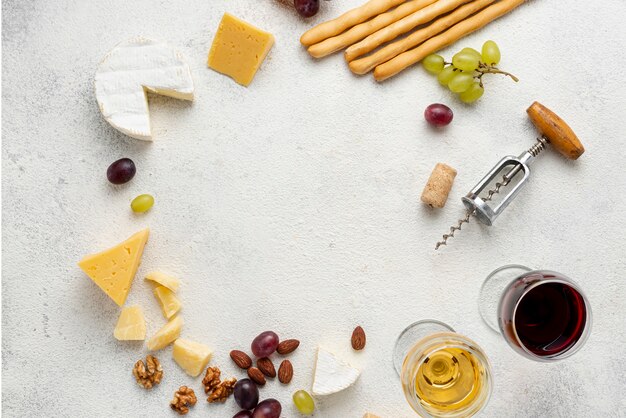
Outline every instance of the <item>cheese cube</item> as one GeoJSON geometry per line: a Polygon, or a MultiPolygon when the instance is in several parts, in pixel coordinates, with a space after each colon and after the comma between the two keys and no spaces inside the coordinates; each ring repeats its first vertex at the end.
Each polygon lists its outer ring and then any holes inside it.
{"type": "Polygon", "coordinates": [[[154,289],[154,293],[161,307],[164,316],[168,319],[172,317],[180,310],[182,305],[173,292],[169,289],[164,286],[159,286],[154,289]]]}
{"type": "Polygon", "coordinates": [[[146,275],[145,279],[159,284],[169,289],[173,292],[177,291],[180,284],[180,281],[176,278],[168,275],[161,272],[156,271],[150,273],[146,275]]]}
{"type": "Polygon", "coordinates": [[[216,71],[231,77],[238,83],[247,86],[251,83],[257,71],[274,43],[273,35],[257,28],[225,12],[221,21],[208,56],[208,66],[216,71]]]}
{"type": "Polygon", "coordinates": [[[210,360],[212,353],[211,349],[207,346],[203,344],[188,340],[179,338],[174,342],[173,351],[173,358],[180,367],[184,369],[187,374],[194,377],[199,375],[204,369],[210,360]]]}
{"type": "Polygon", "coordinates": [[[178,316],[171,320],[164,326],[147,342],[147,346],[149,350],[153,351],[161,349],[165,347],[169,344],[177,339],[180,335],[181,330],[183,323],[182,317],[178,316]]]}
{"type": "Polygon", "coordinates": [[[370,413],[366,413],[363,417],[364,418],[379,418],[378,416],[370,413]]]}
{"type": "Polygon", "coordinates": [[[84,257],[78,264],[81,269],[112,299],[120,306],[124,304],[141,259],[144,247],[148,239],[150,229],[146,229],[135,234],[123,242],[109,249],[102,252],[84,257]]]}
{"type": "Polygon", "coordinates": [[[121,313],[114,331],[114,337],[118,340],[144,340],[146,335],[146,325],[142,309],[138,306],[131,306],[123,309],[121,313]]]}

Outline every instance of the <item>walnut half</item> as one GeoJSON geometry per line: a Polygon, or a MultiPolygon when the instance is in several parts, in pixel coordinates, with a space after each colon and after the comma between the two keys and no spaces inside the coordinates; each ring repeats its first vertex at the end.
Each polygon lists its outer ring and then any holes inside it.
{"type": "Polygon", "coordinates": [[[207,394],[215,389],[220,383],[220,378],[221,372],[218,367],[208,367],[206,371],[205,376],[202,381],[202,383],[204,386],[205,393],[207,394]]]}
{"type": "Polygon", "coordinates": [[[197,403],[197,399],[193,389],[186,386],[181,386],[178,391],[176,391],[174,395],[174,399],[170,403],[170,407],[181,415],[186,415],[189,411],[189,407],[194,405],[197,403]]]}
{"type": "Polygon", "coordinates": [[[225,402],[228,397],[233,393],[235,384],[236,384],[237,380],[236,378],[231,378],[223,381],[216,386],[211,393],[207,399],[208,403],[221,402],[225,402]]]}
{"type": "Polygon", "coordinates": [[[149,354],[146,358],[146,364],[141,359],[134,364],[133,373],[138,384],[146,389],[150,389],[155,385],[160,383],[163,375],[162,368],[157,358],[149,354]]]}
{"type": "Polygon", "coordinates": [[[220,369],[217,367],[208,367],[202,382],[204,386],[205,393],[209,395],[207,399],[208,403],[220,402],[224,402],[233,392],[237,380],[236,378],[232,378],[221,381],[220,377],[221,373],[220,369]]]}

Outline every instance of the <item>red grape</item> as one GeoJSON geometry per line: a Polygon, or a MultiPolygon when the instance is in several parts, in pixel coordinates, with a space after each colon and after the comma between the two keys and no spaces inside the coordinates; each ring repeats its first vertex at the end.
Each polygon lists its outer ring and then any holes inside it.
{"type": "Polygon", "coordinates": [[[258,404],[259,396],[259,391],[257,386],[252,380],[245,378],[237,381],[234,388],[234,396],[235,400],[239,406],[243,409],[248,410],[252,409],[258,404]]]}
{"type": "Polygon", "coordinates": [[[254,355],[259,358],[268,357],[275,351],[279,343],[279,338],[277,334],[271,331],[265,331],[257,336],[253,341],[251,345],[251,349],[254,355]]]}
{"type": "Polygon", "coordinates": [[[114,184],[122,184],[126,183],[131,180],[134,176],[136,172],[136,168],[134,163],[131,159],[127,158],[123,158],[114,162],[108,167],[107,172],[107,177],[109,181],[114,184]]]}
{"type": "Polygon", "coordinates": [[[260,402],[254,410],[251,418],[279,418],[282,411],[281,403],[275,399],[270,398],[260,402]]]}
{"type": "Polygon", "coordinates": [[[299,14],[304,17],[312,17],[318,12],[319,8],[319,0],[294,0],[294,6],[299,14]]]}
{"type": "Polygon", "coordinates": [[[432,125],[437,126],[443,126],[447,125],[452,121],[453,117],[453,113],[451,109],[447,106],[443,104],[436,103],[430,105],[425,109],[424,116],[427,122],[432,125]]]}
{"type": "Polygon", "coordinates": [[[252,412],[246,410],[242,410],[233,416],[233,418],[251,418],[253,417],[252,412]]]}

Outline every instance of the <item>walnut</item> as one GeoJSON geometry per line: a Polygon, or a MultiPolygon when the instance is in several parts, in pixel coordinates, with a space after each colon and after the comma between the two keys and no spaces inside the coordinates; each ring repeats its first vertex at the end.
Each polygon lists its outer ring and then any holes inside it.
{"type": "Polygon", "coordinates": [[[234,387],[237,381],[237,378],[231,378],[223,381],[216,386],[211,393],[207,399],[208,403],[221,402],[225,402],[228,397],[233,393],[234,387]]]}
{"type": "Polygon", "coordinates": [[[220,383],[220,378],[221,372],[218,367],[209,367],[206,371],[205,376],[202,381],[205,388],[205,393],[207,394],[215,389],[220,383]]]}
{"type": "Polygon", "coordinates": [[[186,386],[181,386],[178,391],[176,391],[174,395],[174,399],[170,403],[170,407],[181,415],[186,415],[189,411],[189,407],[194,405],[197,403],[197,399],[193,390],[194,389],[189,388],[186,386]]]}
{"type": "Polygon", "coordinates": [[[138,384],[146,389],[150,389],[155,385],[160,383],[163,375],[162,368],[157,358],[149,354],[146,358],[146,364],[141,360],[136,362],[133,370],[133,374],[138,384]]]}

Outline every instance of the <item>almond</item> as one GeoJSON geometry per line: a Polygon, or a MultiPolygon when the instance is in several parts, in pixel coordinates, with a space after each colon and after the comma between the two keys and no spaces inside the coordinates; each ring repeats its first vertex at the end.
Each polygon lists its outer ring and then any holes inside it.
{"type": "Polygon", "coordinates": [[[279,354],[284,355],[288,354],[296,350],[300,344],[299,340],[295,339],[289,339],[280,342],[276,350],[279,354]]]}
{"type": "Polygon", "coordinates": [[[257,360],[257,366],[258,368],[265,376],[273,378],[276,377],[276,371],[274,366],[272,362],[269,358],[265,357],[266,358],[261,358],[257,360]]]}
{"type": "Polygon", "coordinates": [[[265,377],[261,371],[258,368],[254,367],[250,367],[247,371],[249,378],[259,385],[265,385],[266,381],[265,377]]]}
{"type": "Polygon", "coordinates": [[[365,347],[366,341],[366,336],[364,331],[362,327],[361,326],[357,326],[354,330],[352,334],[351,343],[354,350],[361,350],[365,347]]]}
{"type": "Polygon", "coordinates": [[[280,382],[284,384],[288,384],[292,379],[293,375],[293,367],[290,361],[289,360],[285,360],[283,361],[282,361],[279,367],[278,374],[278,378],[280,382]]]}
{"type": "Polygon", "coordinates": [[[230,355],[231,359],[235,362],[237,366],[243,369],[247,369],[251,367],[252,365],[252,361],[251,359],[245,352],[237,350],[231,350],[230,355]]]}

